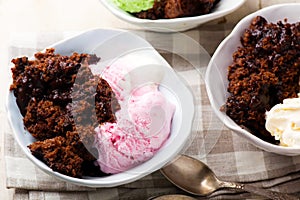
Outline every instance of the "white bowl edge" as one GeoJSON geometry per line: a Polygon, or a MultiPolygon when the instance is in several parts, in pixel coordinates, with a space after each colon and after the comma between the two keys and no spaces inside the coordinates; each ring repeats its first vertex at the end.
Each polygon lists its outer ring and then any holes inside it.
{"type": "MultiPolygon", "coordinates": [[[[250,22],[254,17],[259,15],[264,17],[270,22],[276,22],[285,18],[287,18],[289,22],[295,22],[295,20],[300,21],[300,17],[299,14],[292,17],[287,16],[291,13],[290,9],[293,8],[295,13],[299,12],[300,8],[300,3],[287,3],[285,4],[279,4],[267,7],[250,14],[244,18],[237,24],[229,35],[222,41],[212,57],[207,69],[205,76],[205,80],[207,92],[210,101],[214,112],[218,117],[228,128],[232,130],[239,135],[249,140],[253,144],[258,147],[266,151],[275,153],[283,155],[291,156],[300,155],[300,149],[293,147],[285,147],[277,145],[272,144],[261,139],[255,136],[239,126],[228,116],[223,112],[220,111],[221,105],[216,102],[216,99],[211,86],[217,82],[215,77],[213,83],[210,76],[212,70],[216,70],[222,66],[226,68],[222,70],[227,70],[227,68],[232,62],[232,57],[228,60],[230,61],[224,62],[225,59],[222,60],[222,65],[219,66],[215,63],[220,54],[223,54],[222,50],[233,46],[236,48],[232,49],[230,56],[235,51],[237,46],[235,43],[239,43],[241,34],[250,24],[250,22]],[[287,14],[284,17],[280,11],[284,8],[289,10],[289,12],[283,12],[287,14]],[[228,65],[224,66],[227,63],[228,65]],[[274,11],[277,10],[277,12],[274,11]]],[[[227,89],[227,84],[222,86],[227,89]]],[[[225,89],[224,94],[228,92],[225,89]]],[[[227,98],[223,95],[223,99],[227,98]]],[[[224,100],[223,104],[226,102],[224,100]]]]}

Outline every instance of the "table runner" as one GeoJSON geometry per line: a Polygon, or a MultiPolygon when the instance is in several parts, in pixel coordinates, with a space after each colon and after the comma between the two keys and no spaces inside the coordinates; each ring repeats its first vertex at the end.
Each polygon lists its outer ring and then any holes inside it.
{"type": "MultiPolygon", "coordinates": [[[[175,45],[178,41],[178,34],[161,34],[150,32],[138,32],[157,49],[176,70],[179,76],[184,79],[195,93],[195,98],[197,114],[193,128],[191,139],[182,152],[199,159],[208,164],[221,180],[243,182],[285,193],[295,193],[300,192],[300,156],[294,157],[289,157],[266,152],[257,148],[225,127],[212,112],[206,92],[203,77],[207,61],[202,62],[198,74],[191,68],[191,64],[168,50],[171,43],[172,52],[177,51],[175,45]]],[[[146,199],[155,195],[175,193],[185,193],[171,184],[157,171],[135,182],[112,188],[90,188],[71,184],[61,181],[46,174],[32,164],[25,156],[14,139],[9,125],[5,124],[0,131],[5,134],[4,146],[6,173],[6,183],[8,188],[16,188],[14,199],[91,199],[146,199]]],[[[23,55],[32,56],[35,52],[43,49],[53,43],[73,35],[77,32],[49,32],[45,33],[15,33],[10,36],[9,59],[23,55]]],[[[184,33],[184,36],[202,45],[211,55],[218,44],[230,31],[232,26],[222,24],[218,26],[204,26],[184,33]],[[213,33],[214,40],[211,39],[213,33]]],[[[207,197],[196,197],[200,199],[245,199],[262,198],[245,192],[239,192],[228,190],[220,190],[207,197]]],[[[191,51],[183,46],[179,51],[189,58],[198,57],[197,52],[191,51]]],[[[1,112],[2,123],[6,123],[6,114],[1,112]]]]}

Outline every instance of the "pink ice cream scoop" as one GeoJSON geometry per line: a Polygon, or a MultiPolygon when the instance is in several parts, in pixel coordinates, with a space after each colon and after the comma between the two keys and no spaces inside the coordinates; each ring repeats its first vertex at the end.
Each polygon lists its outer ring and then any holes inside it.
{"type": "MultiPolygon", "coordinates": [[[[167,100],[163,93],[159,91],[158,86],[159,81],[157,77],[149,82],[149,80],[141,82],[141,77],[144,70],[139,70],[134,72],[135,68],[130,67],[123,64],[116,63],[105,70],[102,75],[111,86],[119,101],[121,108],[116,114],[116,123],[105,123],[98,126],[95,130],[96,134],[95,145],[99,153],[97,161],[100,167],[103,172],[112,174],[124,171],[134,167],[151,158],[162,146],[169,136],[171,128],[171,122],[175,110],[175,106],[167,100]]],[[[159,70],[154,73],[163,73],[163,71],[159,70]]],[[[158,70],[157,68],[153,70],[158,70]]]]}

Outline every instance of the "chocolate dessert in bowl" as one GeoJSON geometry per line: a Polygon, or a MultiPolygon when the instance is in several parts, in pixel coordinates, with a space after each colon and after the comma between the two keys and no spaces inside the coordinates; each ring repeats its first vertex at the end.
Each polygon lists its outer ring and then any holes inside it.
{"type": "Polygon", "coordinates": [[[25,56],[12,59],[12,81],[7,101],[8,118],[16,140],[25,154],[34,164],[45,172],[60,179],[75,184],[92,187],[112,187],[134,181],[159,169],[177,155],[184,146],[190,135],[193,122],[194,104],[193,92],[180,80],[172,68],[148,42],[134,34],[125,31],[104,29],[93,29],[57,43],[29,58],[25,56]],[[118,45],[125,47],[110,52],[106,47],[118,45]]]}
{"type": "Polygon", "coordinates": [[[299,104],[297,99],[299,91],[300,59],[299,60],[300,50],[300,22],[298,11],[300,4],[280,4],[265,8],[249,15],[240,21],[229,36],[220,44],[212,58],[207,70],[206,77],[207,90],[213,109],[217,115],[224,123],[228,127],[257,146],[267,151],[285,155],[300,155],[299,140],[297,134],[298,120],[293,117],[298,108],[299,104]]]}
{"type": "Polygon", "coordinates": [[[238,0],[234,1],[228,0],[180,0],[176,1],[172,0],[100,0],[101,3],[113,14],[120,19],[131,24],[138,26],[144,29],[159,32],[172,32],[183,31],[194,28],[204,23],[224,16],[236,10],[244,4],[245,0],[238,0]]]}

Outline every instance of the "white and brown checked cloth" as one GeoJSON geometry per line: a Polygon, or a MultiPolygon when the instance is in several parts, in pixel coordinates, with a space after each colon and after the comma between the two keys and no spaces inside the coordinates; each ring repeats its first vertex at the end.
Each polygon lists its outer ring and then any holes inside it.
{"type": "MultiPolygon", "coordinates": [[[[222,180],[242,182],[276,191],[287,193],[300,193],[300,156],[294,157],[289,157],[266,152],[257,148],[222,125],[212,112],[206,93],[203,77],[206,60],[203,64],[200,75],[196,73],[187,61],[183,61],[180,57],[167,51],[163,45],[178,42],[177,36],[172,34],[160,34],[144,32],[145,39],[152,43],[171,64],[182,78],[187,81],[195,95],[196,109],[197,113],[193,127],[191,139],[182,153],[198,158],[208,164],[222,180]]],[[[5,134],[4,144],[0,144],[5,153],[6,183],[8,188],[15,188],[14,199],[35,200],[65,199],[80,200],[85,199],[94,200],[135,199],[139,200],[162,194],[183,193],[166,180],[158,171],[132,183],[112,188],[90,188],[75,185],[58,180],[46,174],[32,164],[24,155],[15,140],[6,119],[6,114],[3,110],[1,114],[1,133],[5,134]]],[[[9,51],[9,59],[23,55],[32,56],[35,52],[43,49],[49,45],[73,34],[73,32],[53,33],[16,33],[11,35],[9,51]]],[[[203,26],[183,34],[198,42],[211,54],[224,37],[230,32],[232,27],[225,25],[215,26],[203,26]]],[[[228,190],[220,190],[208,197],[196,197],[200,199],[261,199],[262,197],[247,193],[228,190]]],[[[190,50],[183,44],[180,50],[190,58],[197,56],[197,51],[190,50]]]]}

